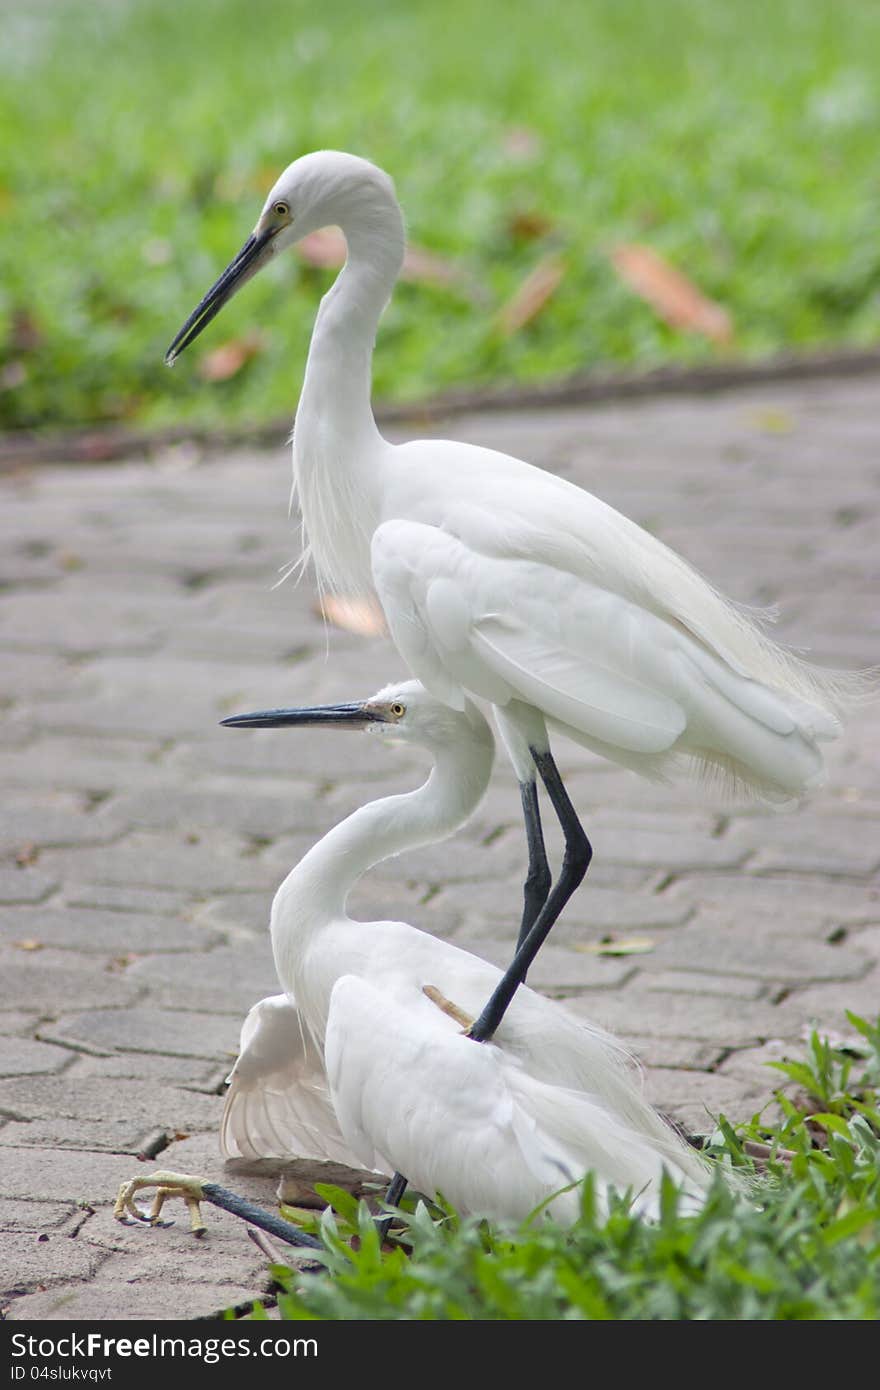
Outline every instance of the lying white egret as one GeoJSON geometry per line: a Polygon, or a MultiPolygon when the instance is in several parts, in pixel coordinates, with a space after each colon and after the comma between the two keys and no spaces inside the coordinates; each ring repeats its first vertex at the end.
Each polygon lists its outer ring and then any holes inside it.
{"type": "MultiPolygon", "coordinates": [[[[294,475],[308,548],[321,586],[350,595],[377,591],[393,638],[411,670],[437,698],[462,711],[468,693],[491,701],[521,786],[529,855],[520,948],[529,934],[536,950],[586,871],[592,853],[550,754],[547,725],[601,755],[651,777],[665,777],[688,761],[769,800],[793,800],[820,782],[823,762],[818,743],[838,736],[840,710],[861,690],[860,678],[818,670],[772,642],[754,619],[723,598],[675,553],[619,513],[571,483],[500,453],[458,442],[424,439],[393,447],[379,434],[371,409],[371,358],[377,325],[401,267],[405,242],[402,214],[389,176],[368,162],[347,154],[326,151],[305,155],[286,168],[269,195],[252,236],[186,322],[165,355],[169,366],[243,284],[277,253],[317,228],[338,224],[347,239],[348,260],[317,314],[293,440],[294,475]],[[566,843],[562,870],[552,891],[537,805],[536,768],[560,820],[566,843]]],[[[516,958],[495,1010],[523,977],[533,950],[516,958]]]]}
{"type": "Polygon", "coordinates": [[[360,877],[376,863],[401,851],[445,839],[466,821],[485,792],[495,749],[487,722],[469,700],[460,713],[434,699],[415,681],[383,690],[362,704],[260,712],[223,721],[235,727],[313,726],[352,727],[428,748],[434,765],[426,783],[415,791],[370,802],[332,829],[287,876],[272,903],[271,934],[277,973],[286,993],[257,1003],[243,1027],[241,1053],[231,1076],[221,1131],[225,1156],[297,1155],[330,1159],[387,1173],[398,1172],[431,1196],[439,1190],[463,1211],[522,1218],[547,1195],[593,1170],[600,1190],[632,1188],[645,1209],[652,1209],[663,1164],[698,1187],[705,1181],[705,1166],[644,1101],[633,1068],[616,1040],[524,986],[512,1001],[493,1044],[480,1045],[464,1032],[499,983],[502,972],[472,954],[401,922],[357,922],[346,914],[346,900],[360,877]]]}

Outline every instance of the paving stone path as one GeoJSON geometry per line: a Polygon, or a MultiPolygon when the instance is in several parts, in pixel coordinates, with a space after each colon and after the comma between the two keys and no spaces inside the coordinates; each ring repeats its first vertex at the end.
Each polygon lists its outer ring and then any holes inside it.
{"type": "MultiPolygon", "coordinates": [[[[5,716],[0,741],[0,1306],[7,1319],[200,1317],[247,1303],[267,1287],[262,1260],[235,1219],[210,1209],[207,1240],[195,1242],[182,1219],[166,1230],[128,1229],[113,1222],[109,1206],[120,1179],[151,1169],[136,1155],[161,1150],[160,1165],[225,1179],[216,1139],[222,1092],[245,1010],[276,985],[265,926],[272,892],[293,862],[330,824],[371,795],[412,786],[423,764],[353,735],[242,734],[217,728],[224,715],[258,706],[365,696],[404,670],[388,642],[322,630],[309,584],[273,586],[278,570],[297,550],[296,526],[287,519],[289,461],[281,444],[274,452],[202,455],[187,447],[122,466],[24,471],[1,482],[0,636],[5,716]]],[[[717,1111],[744,1118],[768,1102],[778,1076],[763,1064],[794,1049],[809,1021],[845,1029],[844,1008],[874,1014],[880,1003],[880,728],[876,706],[860,712],[830,754],[828,788],[790,817],[718,803],[693,786],[653,787],[566,744],[557,753],[595,846],[594,868],[534,967],[532,983],[621,1033],[643,1058],[653,1100],[698,1130],[717,1111]],[[649,937],[653,950],[607,959],[581,949],[607,935],[649,937]]],[[[780,634],[830,665],[866,665],[880,660],[880,411],[876,380],[862,379],[560,411],[476,416],[428,428],[514,452],[590,488],[671,543],[738,601],[781,606],[780,634]]],[[[375,870],[358,897],[364,916],[399,916],[503,962],[515,935],[524,855],[515,784],[503,760],[473,823],[451,844],[416,853],[375,870]]],[[[270,1205],[274,1182],[238,1175],[235,1186],[270,1205]]]]}

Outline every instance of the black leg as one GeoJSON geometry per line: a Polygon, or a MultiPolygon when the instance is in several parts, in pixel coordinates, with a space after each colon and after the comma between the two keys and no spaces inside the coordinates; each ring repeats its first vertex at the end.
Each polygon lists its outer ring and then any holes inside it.
{"type": "Polygon", "coordinates": [[[293,1224],[216,1184],[203,1182],[202,1189],[204,1200],[226,1210],[291,1245],[319,1250],[323,1249],[321,1241],[301,1230],[293,1224]]]}
{"type": "Polygon", "coordinates": [[[566,904],[585,876],[592,856],[592,849],[566,791],[550,751],[539,753],[531,749],[535,763],[560,822],[565,840],[565,848],[562,866],[558,879],[525,940],[519,945],[513,961],[468,1034],[479,1043],[490,1039],[497,1029],[516,990],[523,981],[534,958],[566,904]]]}
{"type": "MultiPolygon", "coordinates": [[[[388,1206],[397,1206],[405,1193],[407,1186],[407,1179],[401,1174],[396,1171],[387,1190],[385,1201],[388,1206]]],[[[376,1221],[377,1229],[379,1236],[380,1244],[384,1241],[393,1218],[388,1215],[376,1221]]]]}
{"type": "MultiPolygon", "coordinates": [[[[281,1217],[216,1184],[206,1182],[202,1184],[202,1196],[204,1200],[227,1211],[260,1228],[288,1244],[309,1249],[323,1250],[322,1242],[281,1217]]],[[[401,1174],[395,1173],[386,1195],[386,1202],[392,1206],[398,1205],[407,1187],[407,1181],[401,1174]]],[[[377,1222],[380,1242],[384,1240],[392,1219],[389,1215],[377,1222]]]]}
{"type": "Polygon", "coordinates": [[[520,782],[520,789],[528,851],[528,869],[523,891],[524,903],[522,919],[517,945],[517,950],[523,945],[547,900],[551,887],[551,876],[544,843],[536,781],[520,782]]]}
{"type": "MultiPolygon", "coordinates": [[[[216,1184],[204,1183],[201,1188],[204,1200],[224,1209],[292,1245],[315,1249],[323,1249],[321,1241],[300,1230],[295,1225],[216,1184]]],[[[397,1207],[406,1190],[407,1180],[400,1174],[395,1172],[386,1194],[386,1204],[397,1207]]],[[[388,1215],[376,1222],[381,1243],[385,1239],[392,1217],[388,1215]]]]}

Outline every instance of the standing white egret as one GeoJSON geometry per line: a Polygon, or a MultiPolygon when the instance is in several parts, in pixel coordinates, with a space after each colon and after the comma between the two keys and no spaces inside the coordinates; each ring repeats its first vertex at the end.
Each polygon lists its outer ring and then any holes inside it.
{"type": "MultiPolygon", "coordinates": [[[[417,681],[389,687],[363,703],[253,713],[223,720],[228,726],[254,728],[326,726],[361,730],[428,748],[434,763],[427,781],[415,791],[370,802],[329,831],[290,872],[274,897],[270,938],[283,993],[258,1002],[245,1020],[240,1055],[231,1074],[220,1135],[226,1157],[298,1156],[328,1159],[399,1176],[430,1196],[440,1191],[462,1211],[518,1220],[556,1191],[593,1171],[600,1201],[610,1187],[633,1192],[635,1210],[654,1213],[663,1168],[682,1181],[694,1200],[706,1186],[708,1166],[643,1100],[638,1073],[614,1038],[523,985],[510,1004],[493,1042],[478,1043],[469,1025],[503,976],[496,966],[400,921],[361,922],[347,916],[346,901],[361,876],[382,859],[448,837],[468,819],[485,791],[493,763],[494,743],[486,720],[468,699],[459,713],[431,697],[417,681]]],[[[555,1199],[553,1214],[571,1220],[578,1210],[576,1192],[555,1199]]],[[[153,1178],[126,1187],[127,1197],[153,1178]]],[[[120,1212],[133,1207],[121,1196],[120,1212]]]]}
{"type": "Polygon", "coordinates": [[[591,849],[551,757],[547,727],[620,764],[652,777],[665,777],[688,762],[770,800],[793,800],[820,782],[823,765],[819,742],[838,736],[840,710],[861,690],[860,678],[816,669],[771,641],[753,618],[729,602],[669,548],[610,507],[573,484],[498,452],[458,442],[420,439],[394,447],[379,434],[371,409],[371,360],[377,325],[403,262],[404,224],[391,179],[371,163],[348,154],[325,151],[305,155],[286,168],[269,195],[252,236],[180,330],[165,358],[171,365],[236,291],[273,256],[318,227],[339,225],[349,247],[346,264],[320,307],[312,338],[293,440],[294,477],[307,545],[320,585],[352,596],[376,589],[399,652],[432,695],[461,711],[469,694],[491,701],[521,786],[529,858],[519,950],[492,1010],[498,1013],[589,865],[591,849]],[[537,806],[536,769],[562,826],[566,848],[553,891],[537,806]]]}

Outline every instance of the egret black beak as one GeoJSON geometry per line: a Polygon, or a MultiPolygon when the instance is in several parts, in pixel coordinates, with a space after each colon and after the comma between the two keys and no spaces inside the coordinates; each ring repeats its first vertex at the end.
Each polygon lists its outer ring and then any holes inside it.
{"type": "Polygon", "coordinates": [[[190,345],[230,299],[266,262],[272,254],[274,237],[280,228],[272,227],[251,235],[238,254],[206,294],[186,321],[166,352],[164,362],[170,367],[186,347],[190,345]]]}
{"type": "Polygon", "coordinates": [[[372,723],[387,722],[380,711],[363,703],[352,703],[314,707],[266,710],[231,717],[220,721],[223,726],[241,728],[273,728],[293,726],[311,726],[329,724],[362,730],[372,723]]]}

